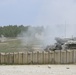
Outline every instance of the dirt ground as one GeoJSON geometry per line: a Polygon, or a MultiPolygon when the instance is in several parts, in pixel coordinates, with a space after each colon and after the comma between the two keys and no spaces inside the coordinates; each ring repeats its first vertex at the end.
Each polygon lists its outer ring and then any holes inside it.
{"type": "Polygon", "coordinates": [[[0,65],[0,75],[76,75],[76,65],[0,65]]]}

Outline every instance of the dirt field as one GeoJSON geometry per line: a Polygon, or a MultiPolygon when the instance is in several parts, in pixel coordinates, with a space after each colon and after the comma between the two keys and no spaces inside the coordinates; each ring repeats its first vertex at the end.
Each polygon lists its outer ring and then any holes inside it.
{"type": "Polygon", "coordinates": [[[23,44],[21,40],[16,38],[7,38],[6,41],[2,42],[0,42],[0,52],[7,52],[5,53],[12,52],[21,52],[30,51],[34,51],[43,50],[43,48],[42,48],[38,45],[33,46],[31,45],[27,45],[26,47],[25,43],[23,44]]]}
{"type": "Polygon", "coordinates": [[[8,66],[4,65],[1,65],[0,68],[0,75],[76,75],[76,65],[12,65],[14,66],[8,65],[10,66],[6,65],[8,66]]]}

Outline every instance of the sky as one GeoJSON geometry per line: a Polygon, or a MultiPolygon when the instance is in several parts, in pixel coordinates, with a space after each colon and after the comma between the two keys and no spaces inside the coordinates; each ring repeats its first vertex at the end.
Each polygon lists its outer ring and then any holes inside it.
{"type": "Polygon", "coordinates": [[[76,36],[76,0],[0,0],[0,26],[11,25],[23,25],[27,26],[25,25],[38,26],[42,26],[42,25],[46,27],[47,28],[46,32],[47,30],[48,35],[52,35],[55,37],[56,36],[65,36],[69,37],[73,35],[74,36],[76,36]],[[49,29],[51,33],[49,34],[49,29]]]}
{"type": "Polygon", "coordinates": [[[19,25],[23,24],[24,25],[32,25],[36,26],[39,25],[37,26],[46,25],[44,26],[49,25],[54,25],[61,24],[65,24],[66,21],[66,24],[75,25],[76,23],[76,1],[74,0],[0,0],[0,25],[10,25],[8,24],[15,25],[15,24],[19,25]]]}

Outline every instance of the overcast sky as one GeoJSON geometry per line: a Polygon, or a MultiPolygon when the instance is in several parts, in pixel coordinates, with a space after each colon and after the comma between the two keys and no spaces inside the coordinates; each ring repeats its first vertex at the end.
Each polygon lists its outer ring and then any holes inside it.
{"type": "Polygon", "coordinates": [[[75,30],[76,24],[76,0],[0,0],[0,26],[7,25],[16,25],[14,24],[21,25],[21,24],[26,25],[41,26],[41,25],[46,26],[48,25],[54,28],[55,27],[61,28],[63,27],[65,28],[64,24],[65,26],[65,22],[67,26],[66,25],[67,31],[71,29],[71,30],[75,30]]]}
{"type": "Polygon", "coordinates": [[[68,36],[72,36],[72,35],[76,36],[76,0],[0,0],[0,26],[9,25],[22,25],[20,24],[26,25],[39,26],[43,25],[44,26],[50,26],[49,30],[51,29],[52,32],[50,33],[54,36],[64,36],[65,34],[65,29],[66,31],[66,35],[68,36]]]}
{"type": "Polygon", "coordinates": [[[65,24],[65,20],[66,22],[66,24],[71,24],[69,25],[74,24],[72,25],[76,24],[76,0],[0,0],[0,25],[7,25],[11,24],[16,25],[14,24],[21,25],[19,24],[28,25],[35,25],[33,26],[38,25],[54,25],[61,24],[65,24]]]}

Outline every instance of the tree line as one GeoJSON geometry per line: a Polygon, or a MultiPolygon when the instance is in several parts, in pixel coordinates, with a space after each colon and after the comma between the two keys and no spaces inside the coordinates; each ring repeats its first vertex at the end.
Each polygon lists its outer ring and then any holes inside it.
{"type": "Polygon", "coordinates": [[[2,26],[4,27],[0,26],[0,38],[2,34],[3,36],[8,37],[15,37],[23,31],[27,31],[29,27],[30,26],[24,26],[22,25],[18,26],[16,25],[12,26],[14,25],[11,25],[7,26],[2,26]]]}
{"type": "MultiPolygon", "coordinates": [[[[19,25],[21,26],[15,25],[11,25],[7,26],[0,26],[0,38],[2,34],[3,36],[8,37],[18,37],[16,36],[22,32],[25,32],[26,33],[30,27],[31,26],[27,26],[19,25]]],[[[42,27],[33,27],[33,29],[36,29],[38,31],[42,31],[42,27]]]]}

